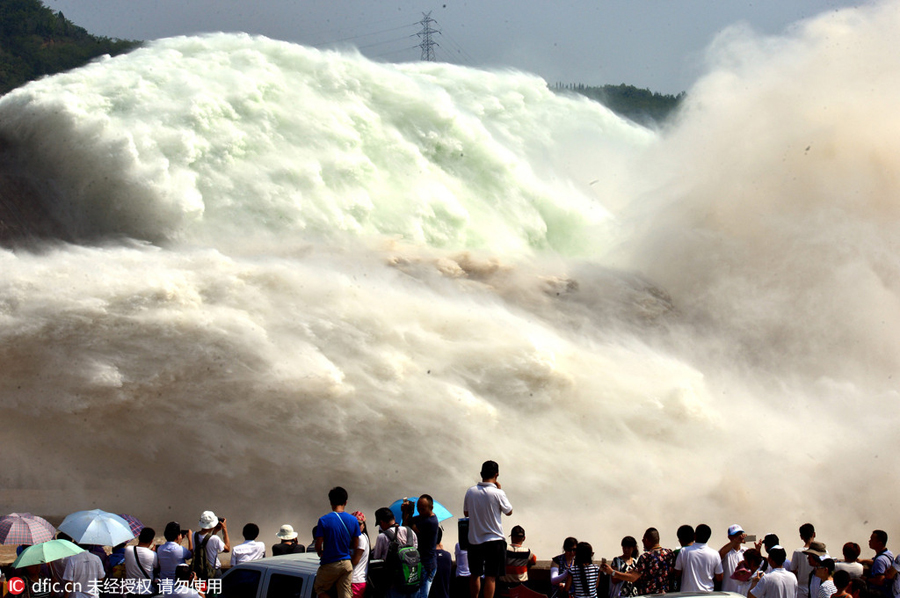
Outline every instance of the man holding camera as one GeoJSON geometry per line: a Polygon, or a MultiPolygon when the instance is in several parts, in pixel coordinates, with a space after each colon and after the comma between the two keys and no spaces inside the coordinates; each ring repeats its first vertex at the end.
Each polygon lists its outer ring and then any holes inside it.
{"type": "Polygon", "coordinates": [[[221,577],[221,564],[218,554],[225,552],[230,552],[231,547],[225,518],[217,517],[213,511],[203,511],[199,523],[200,531],[194,534],[195,560],[199,551],[205,549],[210,569],[214,569],[213,577],[221,577]],[[222,539],[217,534],[220,530],[222,534],[222,539]]]}
{"type": "Polygon", "coordinates": [[[481,587],[481,575],[484,575],[483,598],[493,598],[496,586],[496,579],[505,573],[506,543],[502,528],[501,514],[512,515],[512,507],[498,480],[499,466],[495,461],[487,461],[483,463],[481,473],[482,481],[467,490],[464,500],[464,515],[469,518],[468,538],[470,545],[467,557],[471,573],[470,582],[470,593],[472,598],[478,598],[481,587]]]}
{"type": "Polygon", "coordinates": [[[164,531],[165,543],[157,548],[157,554],[160,570],[160,579],[174,580],[177,566],[184,563],[193,556],[193,550],[192,535],[190,530],[183,530],[178,522],[172,521],[166,524],[164,531]],[[182,541],[186,537],[188,541],[188,548],[182,547],[182,541]]]}

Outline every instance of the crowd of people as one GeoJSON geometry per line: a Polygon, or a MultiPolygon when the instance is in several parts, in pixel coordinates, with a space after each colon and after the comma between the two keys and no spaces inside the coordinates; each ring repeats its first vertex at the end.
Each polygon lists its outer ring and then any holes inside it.
{"type": "MultiPolygon", "coordinates": [[[[887,549],[887,534],[882,530],[873,530],[868,545],[874,552],[872,559],[860,559],[862,552],[858,544],[845,542],[838,558],[831,555],[824,543],[816,540],[814,525],[807,523],[798,528],[803,545],[789,555],[774,533],[759,539],[749,537],[739,524],[728,526],[725,543],[718,550],[709,545],[713,532],[707,524],[680,526],[676,534],[680,546],[674,549],[661,547],[659,530],[648,527],[641,539],[642,553],[635,538],[627,535],[621,542],[622,554],[608,562],[605,558],[595,564],[593,546],[570,536],[563,541],[563,553],[551,559],[549,598],[630,598],[635,596],[676,592],[710,592],[721,590],[753,598],[900,598],[900,560],[887,549]]],[[[521,526],[514,526],[508,544],[503,532],[502,515],[512,515],[512,507],[498,480],[499,466],[491,460],[482,464],[482,482],[468,489],[464,501],[465,520],[461,520],[460,541],[456,548],[456,577],[467,579],[468,593],[457,592],[453,598],[494,598],[497,591],[503,596],[521,596],[529,584],[528,571],[536,562],[536,556],[524,545],[525,533],[521,526]]],[[[378,535],[382,550],[374,555],[376,560],[384,558],[387,544],[399,535],[406,542],[419,540],[425,564],[420,597],[429,597],[428,588],[435,578],[449,581],[450,557],[446,552],[446,575],[442,578],[440,567],[435,567],[431,550],[435,543],[436,519],[429,526],[412,519],[412,529],[398,526],[388,508],[383,518],[376,512],[382,535],[378,535]]],[[[326,598],[328,590],[338,586],[338,598],[361,598],[360,587],[341,588],[338,576],[317,580],[317,598],[326,598]]],[[[375,594],[395,598],[410,595],[410,589],[390,585],[375,594]]],[[[366,554],[353,544],[345,555],[354,566],[366,561],[366,554]]],[[[419,498],[420,517],[429,517],[429,497],[419,498]]],[[[433,598],[447,598],[447,589],[429,595],[433,598]]],[[[338,536],[328,536],[326,542],[340,542],[338,536]]],[[[332,501],[332,509],[342,509],[332,501]]]]}
{"type": "MultiPolygon", "coordinates": [[[[498,463],[488,460],[481,466],[481,481],[466,491],[454,558],[444,547],[432,497],[423,493],[414,504],[405,499],[400,508],[401,522],[388,506],[375,510],[376,537],[372,544],[365,514],[359,511],[347,513],[348,492],[337,486],[328,493],[331,511],[319,518],[311,534],[312,542],[305,546],[290,524],[281,525],[270,555],[315,552],[319,560],[313,591],[320,598],[531,598],[535,588],[554,598],[624,598],[663,593],[728,591],[752,598],[900,598],[900,560],[887,549],[888,537],[883,530],[873,530],[868,542],[874,556],[863,560],[860,545],[846,542],[833,557],[808,522],[798,528],[803,545],[789,554],[774,533],[757,540],[735,523],[728,528],[720,549],[710,546],[712,531],[708,525],[681,525],[676,534],[680,546],[673,549],[661,547],[659,530],[651,527],[644,532],[640,546],[632,535],[621,539],[621,556],[596,562],[592,545],[570,536],[563,541],[562,553],[552,559],[548,586],[532,587],[528,572],[538,561],[526,544],[525,529],[514,525],[507,543],[501,517],[513,514],[512,506],[500,484],[498,463]]],[[[98,546],[83,546],[86,552],[16,572],[28,581],[23,595],[39,598],[95,598],[104,593],[139,595],[174,594],[188,598],[216,595],[221,589],[222,555],[230,552],[230,566],[268,556],[265,544],[258,540],[259,526],[250,522],[242,528],[243,543],[232,546],[226,520],[207,510],[200,517],[196,531],[182,528],[178,522],[169,522],[164,529],[165,542],[157,545],[155,529],[144,527],[135,546],[117,546],[110,555],[98,546]],[[51,579],[69,585],[40,585],[40,579],[51,579]],[[109,580],[121,580],[118,592],[110,592],[109,580]],[[58,592],[59,587],[76,588],[81,591],[58,592]]]]}
{"type": "Polygon", "coordinates": [[[660,547],[660,534],[656,528],[648,528],[642,537],[643,553],[639,551],[635,537],[627,536],[621,542],[622,554],[609,562],[594,563],[591,545],[572,538],[565,539],[562,554],[552,560],[551,583],[558,595],[579,598],[628,598],[642,595],[675,592],[699,592],[726,591],[754,598],[895,598],[900,597],[900,561],[887,548],[887,534],[882,530],[873,530],[868,545],[875,552],[872,559],[860,559],[861,550],[858,544],[849,541],[843,545],[840,558],[832,556],[824,543],[816,541],[814,525],[807,523],[798,529],[804,545],[788,554],[776,534],[768,534],[760,540],[750,539],[740,525],[731,525],[727,531],[727,540],[718,550],[710,546],[712,533],[708,525],[682,525],[676,533],[680,546],[674,549],[660,547]]]}

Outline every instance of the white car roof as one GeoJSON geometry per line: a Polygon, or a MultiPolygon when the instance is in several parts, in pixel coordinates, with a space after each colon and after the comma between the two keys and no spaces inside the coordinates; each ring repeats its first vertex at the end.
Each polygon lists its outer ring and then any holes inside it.
{"type": "Polygon", "coordinates": [[[319,556],[313,553],[300,553],[296,554],[289,554],[271,557],[242,563],[229,570],[251,569],[258,570],[270,570],[276,572],[305,573],[315,574],[319,567],[319,556]]]}

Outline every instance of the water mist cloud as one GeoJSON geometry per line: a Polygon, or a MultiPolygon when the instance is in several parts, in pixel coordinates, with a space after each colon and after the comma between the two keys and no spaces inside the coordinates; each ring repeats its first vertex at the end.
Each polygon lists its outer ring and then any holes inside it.
{"type": "Polygon", "coordinates": [[[456,513],[484,458],[497,459],[519,522],[544,556],[570,533],[608,547],[655,524],[671,545],[677,524],[705,520],[718,530],[737,519],[746,529],[791,535],[800,520],[815,519],[829,543],[853,537],[871,519],[893,534],[889,499],[900,487],[880,472],[897,446],[891,431],[898,349],[897,166],[893,34],[900,20],[896,3],[821,16],[777,40],[739,29],[725,32],[710,50],[710,73],[692,91],[680,120],[659,135],[625,123],[594,103],[552,96],[538,78],[436,65],[387,66],[240,35],[165,40],[134,54],[30,85],[0,101],[1,131],[24,175],[53,182],[44,195],[89,230],[158,241],[46,246],[36,253],[2,251],[0,364],[0,416],[11,422],[1,498],[13,506],[19,491],[39,490],[48,511],[82,508],[77,500],[146,513],[148,519],[185,518],[211,506],[235,520],[310,527],[332,484],[350,488],[353,507],[369,512],[396,498],[428,491],[456,513]],[[874,477],[883,493],[859,493],[874,477]]]}
{"type": "Polygon", "coordinates": [[[650,198],[634,206],[643,232],[635,264],[711,327],[735,336],[735,359],[809,376],[860,369],[886,379],[898,367],[900,320],[898,261],[891,250],[900,220],[896,131],[900,124],[895,108],[900,92],[895,76],[900,67],[891,30],[900,23],[900,10],[895,3],[863,10],[840,11],[797,26],[791,37],[762,39],[739,27],[723,33],[709,51],[712,71],[693,88],[679,123],[653,151],[663,167],[650,198]]]}

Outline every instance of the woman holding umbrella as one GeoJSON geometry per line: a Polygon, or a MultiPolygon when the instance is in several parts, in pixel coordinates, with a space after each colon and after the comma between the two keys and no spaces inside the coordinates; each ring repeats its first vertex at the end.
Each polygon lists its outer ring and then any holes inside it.
{"type": "Polygon", "coordinates": [[[54,539],[57,531],[52,525],[43,518],[27,513],[14,513],[0,517],[0,543],[7,545],[22,545],[31,546],[54,539]]]}
{"type": "Polygon", "coordinates": [[[24,592],[19,596],[26,598],[50,598],[54,595],[51,590],[53,586],[49,565],[35,564],[17,570],[17,573],[25,582],[24,592]]]}
{"type": "MultiPolygon", "coordinates": [[[[23,551],[34,546],[54,539],[57,530],[46,520],[30,513],[11,513],[11,514],[0,517],[0,544],[17,546],[17,556],[21,555],[23,551]]],[[[27,582],[25,592],[31,592],[31,582],[50,577],[50,568],[37,563],[37,568],[33,571],[24,565],[18,565],[22,568],[17,575],[27,582]]],[[[38,561],[43,564],[46,561],[38,561]]]]}
{"type": "Polygon", "coordinates": [[[32,598],[44,598],[52,596],[53,582],[61,582],[60,578],[53,578],[48,563],[54,563],[62,561],[62,559],[79,554],[85,551],[69,541],[63,540],[50,540],[27,548],[21,552],[12,565],[18,575],[24,582],[21,595],[32,598]]]}

